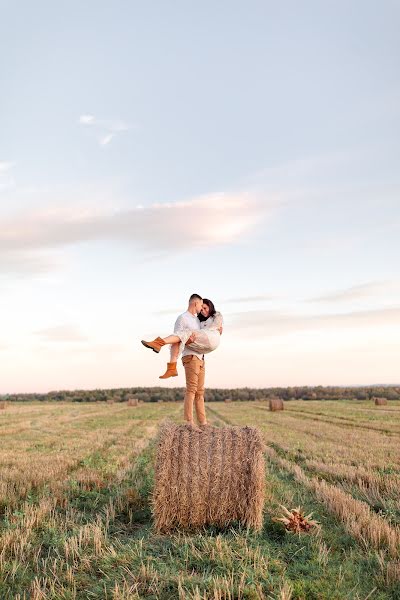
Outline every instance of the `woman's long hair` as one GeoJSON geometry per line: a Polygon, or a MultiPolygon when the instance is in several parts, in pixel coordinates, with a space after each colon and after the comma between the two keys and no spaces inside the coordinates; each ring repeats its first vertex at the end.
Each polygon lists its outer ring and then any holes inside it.
{"type": "Polygon", "coordinates": [[[200,321],[204,321],[211,317],[212,317],[216,314],[216,310],[214,305],[212,301],[208,299],[204,299],[203,297],[203,304],[206,304],[209,308],[209,315],[208,317],[204,317],[201,313],[199,313],[198,317],[200,321]]]}

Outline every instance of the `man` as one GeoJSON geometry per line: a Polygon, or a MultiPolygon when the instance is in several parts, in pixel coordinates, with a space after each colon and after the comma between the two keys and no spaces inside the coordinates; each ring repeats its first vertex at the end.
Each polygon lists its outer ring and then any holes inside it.
{"type": "MultiPolygon", "coordinates": [[[[204,401],[205,364],[204,356],[192,351],[186,346],[183,351],[182,356],[182,362],[185,370],[186,388],[184,402],[184,419],[192,426],[196,428],[193,419],[193,405],[194,403],[198,424],[202,426],[207,424],[204,401]]],[[[178,317],[175,324],[174,332],[185,329],[192,331],[200,330],[200,322],[197,315],[199,314],[202,308],[202,298],[197,294],[192,294],[189,299],[188,310],[178,317]]],[[[187,344],[193,341],[190,337],[187,344]]]]}
{"type": "MultiPolygon", "coordinates": [[[[182,362],[185,370],[186,384],[186,389],[184,401],[184,418],[186,422],[196,429],[193,418],[193,405],[194,403],[198,423],[201,427],[207,425],[204,402],[204,391],[205,367],[204,354],[200,354],[188,347],[194,340],[195,332],[189,338],[182,353],[182,362]]],[[[201,329],[198,314],[202,311],[203,305],[203,301],[200,295],[196,294],[192,294],[189,299],[188,309],[178,317],[175,323],[174,330],[174,334],[164,338],[158,337],[152,341],[148,341],[142,340],[142,344],[147,347],[158,353],[165,344],[177,344],[180,338],[179,335],[184,329],[191,333],[201,329]]],[[[167,372],[161,377],[162,379],[178,375],[176,368],[176,359],[167,364],[167,372]]],[[[222,333],[222,326],[219,332],[222,333]]]]}

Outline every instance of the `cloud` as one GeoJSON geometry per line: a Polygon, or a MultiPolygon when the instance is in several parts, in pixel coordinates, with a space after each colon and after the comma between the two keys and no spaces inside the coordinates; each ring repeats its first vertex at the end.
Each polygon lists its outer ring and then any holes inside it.
{"type": "Polygon", "coordinates": [[[276,299],[276,296],[268,295],[257,295],[259,296],[255,296],[243,297],[227,299],[223,301],[224,304],[229,303],[248,303],[257,302],[270,301],[276,299]]]}
{"type": "MultiPolygon", "coordinates": [[[[310,303],[337,303],[367,298],[375,296],[381,296],[388,300],[390,293],[393,293],[394,302],[400,301],[400,281],[377,281],[358,285],[325,295],[303,300],[303,302],[310,303]]],[[[272,302],[283,298],[282,296],[272,295],[257,295],[253,296],[230,298],[220,301],[218,305],[223,306],[229,304],[241,304],[263,302],[272,302]]],[[[180,309],[164,309],[153,313],[159,315],[178,314],[180,309]]],[[[256,311],[249,311],[249,313],[240,313],[246,315],[256,311]]],[[[272,314],[282,315],[282,313],[276,312],[272,314]]],[[[263,315],[266,311],[261,311],[263,315]]],[[[293,300],[292,296],[289,300],[293,300]]]]}
{"type": "Polygon", "coordinates": [[[111,140],[115,137],[117,133],[127,131],[132,128],[123,121],[118,119],[116,120],[109,120],[99,119],[91,114],[84,114],[79,117],[78,123],[84,126],[89,126],[97,131],[96,138],[101,147],[109,144],[111,140]]]}
{"type": "Polygon", "coordinates": [[[55,256],[50,256],[40,251],[33,253],[29,253],[22,251],[12,251],[2,250],[0,254],[0,275],[28,276],[35,275],[42,275],[59,269],[65,263],[55,256]]]}
{"type": "Polygon", "coordinates": [[[312,298],[306,300],[306,302],[331,303],[336,303],[361,299],[377,296],[385,296],[391,293],[396,293],[400,294],[400,282],[396,281],[373,281],[357,285],[324,295],[312,298]]]}
{"type": "Polygon", "coordinates": [[[251,233],[276,211],[276,201],[263,202],[249,193],[233,194],[216,193],[176,203],[159,203],[148,206],[139,205],[132,209],[118,210],[92,208],[88,205],[53,207],[2,219],[0,231],[0,273],[15,273],[23,275],[46,272],[60,267],[60,262],[54,259],[54,250],[83,242],[98,241],[130,244],[142,253],[142,259],[154,257],[161,258],[168,253],[184,251],[189,252],[199,248],[205,248],[223,244],[235,244],[251,233]]]}
{"type": "Polygon", "coordinates": [[[95,117],[92,115],[81,115],[79,119],[79,121],[81,124],[85,124],[89,125],[91,124],[95,124],[95,117]]]}
{"type": "Polygon", "coordinates": [[[61,325],[43,329],[35,332],[35,334],[41,337],[42,341],[51,342],[85,342],[87,339],[79,330],[76,326],[72,325],[61,325]]]}
{"type": "Polygon", "coordinates": [[[308,330],[335,330],[353,328],[365,328],[387,326],[387,325],[400,326],[400,305],[396,307],[328,314],[306,315],[284,313],[277,311],[250,311],[229,316],[229,329],[238,333],[246,333],[261,339],[266,337],[283,335],[308,330]]]}
{"type": "Polygon", "coordinates": [[[100,145],[106,145],[111,141],[114,136],[114,134],[112,133],[99,138],[99,141],[100,145]]]}
{"type": "MultiPolygon", "coordinates": [[[[224,300],[219,303],[221,306],[230,303],[247,303],[267,301],[275,299],[277,297],[265,295],[260,295],[258,296],[245,297],[237,298],[233,298],[224,300]]],[[[154,312],[155,315],[161,316],[174,314],[179,315],[182,311],[182,307],[178,308],[172,309],[164,309],[154,312]]]]}
{"type": "Polygon", "coordinates": [[[79,212],[72,208],[66,207],[58,210],[42,211],[3,220],[0,232],[0,255],[3,261],[0,267],[3,271],[22,266],[28,271],[37,267],[45,269],[49,266],[37,252],[90,241],[118,242],[130,244],[148,255],[192,250],[196,248],[235,243],[248,234],[274,210],[273,202],[269,205],[263,204],[248,194],[233,195],[223,194],[214,194],[183,202],[158,204],[126,210],[102,212],[91,209],[84,210],[80,207],[79,212]]]}

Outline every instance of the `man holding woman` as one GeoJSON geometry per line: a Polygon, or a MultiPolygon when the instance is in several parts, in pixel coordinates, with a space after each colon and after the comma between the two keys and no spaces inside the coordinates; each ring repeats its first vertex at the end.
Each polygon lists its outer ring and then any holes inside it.
{"type": "Polygon", "coordinates": [[[177,376],[178,372],[176,368],[178,355],[182,352],[182,362],[185,370],[186,388],[184,403],[184,418],[187,423],[196,429],[193,418],[193,403],[195,407],[197,421],[201,427],[207,425],[204,402],[205,361],[204,354],[211,352],[218,347],[223,328],[223,322],[222,315],[216,311],[212,302],[207,299],[203,300],[199,294],[192,294],[189,299],[188,309],[175,320],[174,334],[163,338],[157,338],[151,342],[142,341],[143,345],[158,353],[163,345],[171,344],[171,357],[164,375],[160,376],[161,379],[177,376]]]}

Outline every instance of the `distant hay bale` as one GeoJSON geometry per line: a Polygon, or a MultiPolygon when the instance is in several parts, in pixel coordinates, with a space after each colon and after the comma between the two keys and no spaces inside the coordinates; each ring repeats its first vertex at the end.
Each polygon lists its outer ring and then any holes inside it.
{"type": "Polygon", "coordinates": [[[232,402],[232,399],[230,398],[226,398],[225,397],[224,402],[229,402],[227,403],[232,402]]]}
{"type": "Polygon", "coordinates": [[[138,406],[139,402],[137,398],[130,397],[129,399],[128,397],[127,405],[130,407],[134,407],[138,406]]]}
{"type": "Polygon", "coordinates": [[[269,410],[272,411],[284,410],[284,403],[282,399],[278,398],[274,398],[269,400],[269,410]]]}
{"type": "Polygon", "coordinates": [[[168,421],[160,427],[155,474],[155,483],[153,497],[153,511],[156,530],[165,533],[175,528],[194,529],[208,525],[226,526],[233,522],[238,522],[259,531],[262,527],[265,484],[264,444],[258,429],[250,427],[228,427],[220,428],[208,426],[202,431],[198,431],[185,424],[178,425],[168,421]]]}
{"type": "Polygon", "coordinates": [[[387,399],[385,398],[380,397],[376,397],[375,399],[374,397],[375,405],[381,406],[382,405],[387,405],[387,399]]]}
{"type": "Polygon", "coordinates": [[[114,404],[115,402],[114,398],[112,397],[108,398],[107,399],[107,404],[114,404]]]}
{"type": "Polygon", "coordinates": [[[3,410],[7,408],[7,403],[4,401],[0,401],[0,410],[3,410]]]}

